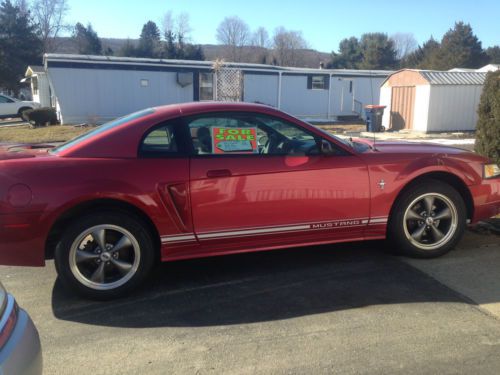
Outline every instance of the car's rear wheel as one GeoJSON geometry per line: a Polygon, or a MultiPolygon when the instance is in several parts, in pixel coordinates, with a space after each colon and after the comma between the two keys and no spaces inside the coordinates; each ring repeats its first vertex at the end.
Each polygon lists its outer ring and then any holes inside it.
{"type": "Polygon", "coordinates": [[[465,231],[466,225],[466,210],[464,202],[459,193],[449,185],[435,180],[427,180],[405,191],[400,197],[396,203],[389,222],[388,235],[390,242],[389,246],[395,246],[396,251],[410,256],[422,258],[431,258],[443,255],[455,247],[465,231]]]}
{"type": "Polygon", "coordinates": [[[97,299],[110,299],[126,294],[139,285],[147,275],[153,265],[155,257],[153,242],[149,232],[141,220],[129,215],[111,212],[86,216],[70,224],[57,247],[55,255],[56,268],[63,285],[86,297],[97,299]]]}

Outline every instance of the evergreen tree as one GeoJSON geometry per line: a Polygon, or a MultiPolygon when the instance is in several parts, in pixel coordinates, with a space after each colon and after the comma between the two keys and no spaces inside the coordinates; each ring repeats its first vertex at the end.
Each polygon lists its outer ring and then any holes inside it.
{"type": "Polygon", "coordinates": [[[360,43],[360,47],[363,57],[363,59],[358,67],[361,69],[392,69],[396,67],[398,63],[396,57],[396,52],[394,42],[388,38],[387,34],[381,33],[366,33],[361,36],[360,43]]]}
{"type": "Polygon", "coordinates": [[[409,55],[401,65],[406,68],[421,69],[434,69],[435,64],[438,57],[438,53],[440,48],[440,44],[431,36],[431,38],[416,50],[409,55]]]}
{"type": "Polygon", "coordinates": [[[454,68],[478,68],[488,63],[488,57],[482,48],[481,43],[473,32],[471,26],[462,22],[456,22],[454,28],[444,34],[441,43],[440,50],[437,57],[433,63],[433,69],[448,70],[454,68]]]}
{"type": "Polygon", "coordinates": [[[490,47],[485,50],[487,51],[485,51],[489,59],[489,63],[494,64],[500,64],[500,46],[497,45],[497,46],[490,47]]]}
{"type": "Polygon", "coordinates": [[[187,44],[184,49],[184,53],[183,58],[187,60],[192,60],[201,61],[205,60],[205,56],[203,52],[202,47],[199,45],[187,44]]]}
{"type": "Polygon", "coordinates": [[[148,21],[143,27],[141,33],[137,50],[137,55],[140,57],[147,57],[152,58],[161,57],[162,54],[161,49],[161,45],[160,32],[158,26],[152,21],[148,21]]]}
{"type": "Polygon", "coordinates": [[[130,39],[127,39],[125,43],[121,48],[118,53],[119,56],[128,57],[134,57],[138,56],[138,52],[137,49],[130,39]]]}
{"type": "Polygon", "coordinates": [[[166,58],[171,59],[177,59],[177,49],[175,41],[175,34],[170,30],[168,30],[165,34],[165,38],[166,42],[165,47],[165,52],[166,58]]]}
{"type": "Polygon", "coordinates": [[[0,5],[0,86],[17,93],[19,89],[19,82],[27,68],[28,65],[41,63],[41,58],[42,44],[35,32],[35,27],[30,20],[28,11],[23,11],[18,7],[13,5],[10,0],[4,0],[0,5]]]}
{"type": "Polygon", "coordinates": [[[478,110],[478,121],[476,129],[476,138],[475,149],[478,153],[490,158],[495,162],[500,164],[500,71],[488,73],[484,85],[478,110]]]}
{"type": "Polygon", "coordinates": [[[95,32],[90,23],[86,28],[80,23],[76,23],[72,38],[76,44],[77,48],[79,54],[94,55],[102,55],[102,45],[100,40],[96,32],[95,32]]]}
{"type": "Polygon", "coordinates": [[[385,33],[367,33],[362,35],[360,41],[355,37],[342,40],[339,45],[339,53],[332,52],[331,61],[326,65],[330,68],[357,69],[394,69],[398,64],[394,43],[385,33]]]}
{"type": "Polygon", "coordinates": [[[363,58],[363,56],[360,48],[359,41],[356,37],[352,37],[347,39],[343,39],[339,44],[339,53],[332,52],[330,64],[329,62],[328,66],[329,68],[346,69],[356,69],[361,62],[363,58]]]}

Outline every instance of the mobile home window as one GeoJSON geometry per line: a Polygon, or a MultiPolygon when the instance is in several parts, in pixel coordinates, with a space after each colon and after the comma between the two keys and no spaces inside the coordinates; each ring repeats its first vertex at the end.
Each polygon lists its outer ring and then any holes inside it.
{"type": "Polygon", "coordinates": [[[200,73],[200,77],[199,96],[200,101],[209,100],[213,100],[214,98],[213,85],[213,73],[200,73]]]}
{"type": "Polygon", "coordinates": [[[329,88],[328,83],[328,79],[329,77],[325,75],[319,75],[315,76],[310,76],[309,79],[308,86],[309,89],[318,90],[326,90],[329,88]]]}

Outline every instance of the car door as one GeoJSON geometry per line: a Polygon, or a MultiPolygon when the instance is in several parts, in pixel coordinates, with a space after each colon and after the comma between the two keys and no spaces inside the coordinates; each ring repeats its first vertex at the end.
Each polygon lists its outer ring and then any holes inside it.
{"type": "Polygon", "coordinates": [[[4,116],[13,115],[17,114],[17,106],[15,101],[10,98],[6,97],[7,96],[0,95],[0,116],[4,116]]]}
{"type": "Polygon", "coordinates": [[[320,140],[317,135],[295,124],[276,117],[253,113],[226,113],[191,117],[185,119],[191,137],[193,152],[190,162],[190,193],[194,229],[203,251],[228,251],[286,246],[294,244],[319,243],[342,239],[361,239],[369,216],[368,169],[361,159],[330,143],[333,153],[329,155],[321,154],[318,145],[320,140]]]}

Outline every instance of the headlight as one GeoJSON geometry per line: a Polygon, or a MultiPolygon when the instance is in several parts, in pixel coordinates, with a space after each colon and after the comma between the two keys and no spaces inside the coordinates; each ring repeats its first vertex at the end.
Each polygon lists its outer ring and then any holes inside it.
{"type": "Polygon", "coordinates": [[[487,164],[485,165],[484,166],[484,170],[483,175],[485,179],[492,178],[500,176],[500,167],[496,164],[487,164]]]}
{"type": "Polygon", "coordinates": [[[15,328],[17,322],[18,316],[18,307],[13,297],[8,295],[1,283],[0,284],[0,352],[6,344],[15,328]]]}

